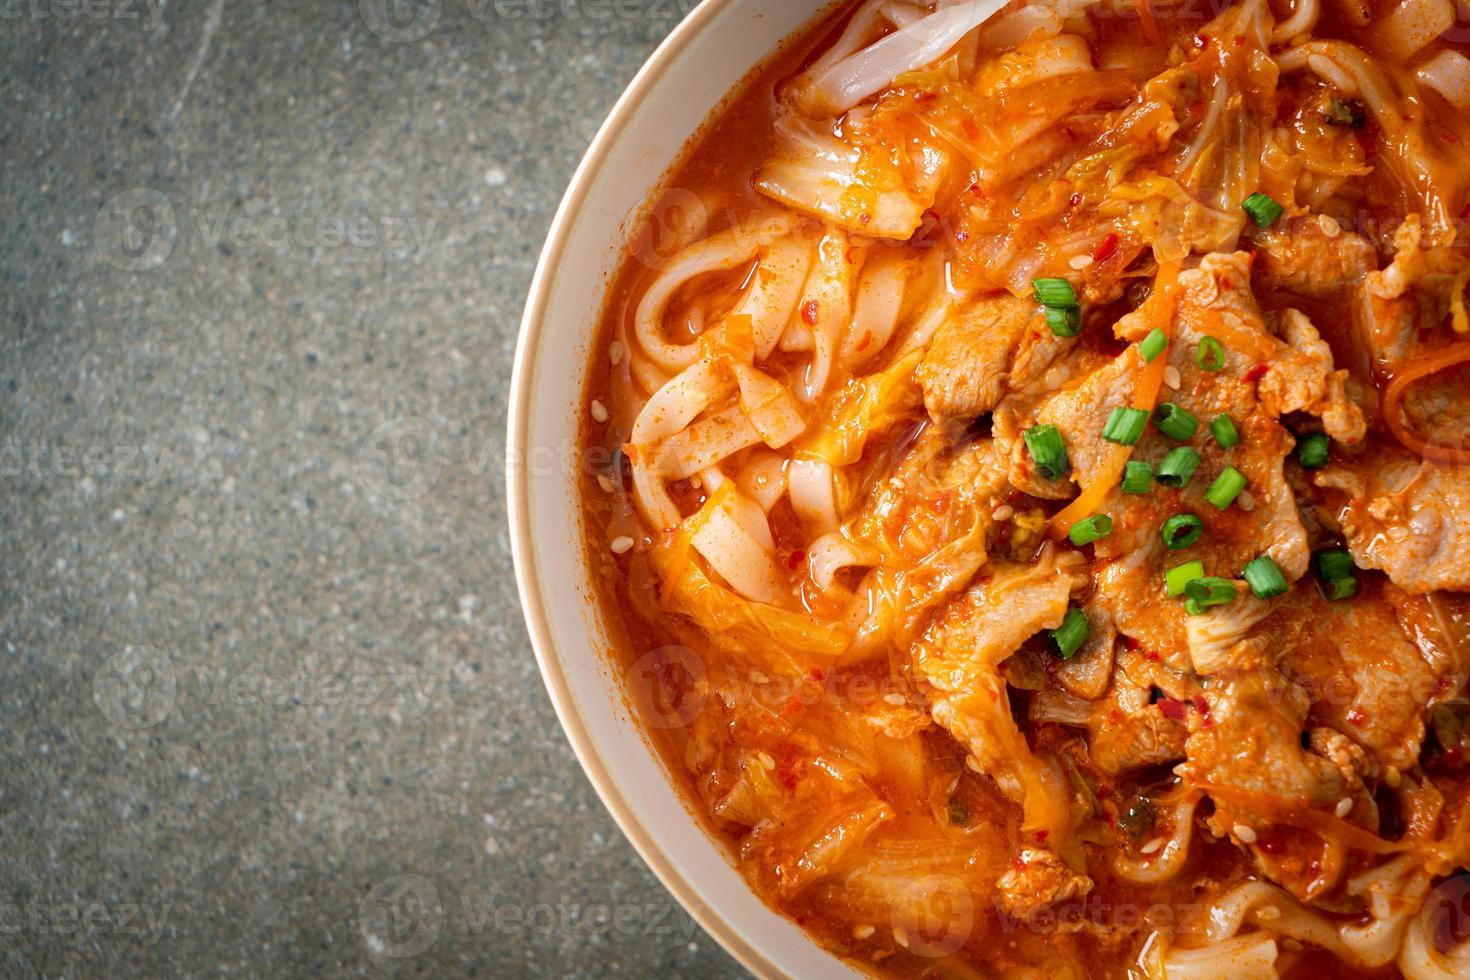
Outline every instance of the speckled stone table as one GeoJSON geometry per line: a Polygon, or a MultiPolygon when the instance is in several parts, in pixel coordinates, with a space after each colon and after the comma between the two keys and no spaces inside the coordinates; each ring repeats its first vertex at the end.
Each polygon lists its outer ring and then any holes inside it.
{"type": "Polygon", "coordinates": [[[550,710],[521,624],[508,557],[501,472],[506,388],[521,304],[549,218],[576,161],[620,89],[691,0],[0,0],[0,976],[114,975],[737,976],[741,971],[677,908],[628,847],[580,773],[550,710]],[[421,439],[435,444],[432,468],[404,455],[421,439]]]}

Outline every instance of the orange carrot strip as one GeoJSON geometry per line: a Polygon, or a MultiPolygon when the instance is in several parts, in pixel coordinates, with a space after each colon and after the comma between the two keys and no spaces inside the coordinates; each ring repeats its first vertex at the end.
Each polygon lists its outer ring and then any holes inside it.
{"type": "Polygon", "coordinates": [[[1456,447],[1428,440],[1412,430],[1402,412],[1402,402],[1407,389],[1413,384],[1429,376],[1470,361],[1470,341],[1461,341],[1407,366],[1393,377],[1385,393],[1383,407],[1383,416],[1390,430],[1397,440],[1407,448],[1427,459],[1438,462],[1454,463],[1470,461],[1470,452],[1456,447]]]}
{"type": "MultiPolygon", "coordinates": [[[[1160,266],[1150,303],[1150,319],[1152,327],[1159,329],[1172,344],[1173,329],[1178,297],[1178,279],[1180,268],[1179,263],[1170,263],[1160,266]]],[[[1170,358],[1162,355],[1156,358],[1150,363],[1144,363],[1135,346],[1131,355],[1139,359],[1143,369],[1131,403],[1132,407],[1151,412],[1155,405],[1170,358]]]]}
{"type": "MultiPolygon", "coordinates": [[[[1051,518],[1049,532],[1055,540],[1065,536],[1076,522],[1093,514],[1116,486],[1131,452],[1130,447],[1116,446],[1090,482],[1070,504],[1051,518]]],[[[1150,322],[1172,340],[1174,315],[1177,307],[1179,263],[1168,263],[1160,267],[1150,301],[1150,322]]],[[[1135,348],[1125,355],[1136,359],[1142,370],[1131,401],[1132,407],[1152,413],[1170,357],[1162,355],[1147,363],[1135,348]]]]}
{"type": "Polygon", "coordinates": [[[1150,4],[1150,0],[1134,0],[1135,6],[1140,19],[1142,29],[1145,36],[1150,42],[1156,44],[1161,41],[1161,34],[1156,20],[1153,15],[1150,4]]]}
{"type": "Polygon", "coordinates": [[[1070,504],[1051,518],[1049,533],[1055,540],[1064,537],[1076,522],[1092,515],[1116,486],[1130,454],[1129,446],[1113,446],[1111,455],[1092,480],[1070,504]]]}

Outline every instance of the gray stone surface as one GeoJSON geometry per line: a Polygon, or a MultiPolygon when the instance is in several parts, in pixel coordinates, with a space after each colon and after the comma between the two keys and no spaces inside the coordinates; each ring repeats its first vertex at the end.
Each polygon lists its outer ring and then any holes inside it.
{"type": "Polygon", "coordinates": [[[0,976],[115,975],[738,976],[738,968],[679,911],[630,850],[582,777],[550,710],[520,622],[507,551],[501,467],[507,381],[521,303],[551,212],[576,161],[614,97],[690,0],[288,0],[0,0],[0,976]],[[419,437],[436,441],[443,462],[432,472],[404,460],[419,437]]]}

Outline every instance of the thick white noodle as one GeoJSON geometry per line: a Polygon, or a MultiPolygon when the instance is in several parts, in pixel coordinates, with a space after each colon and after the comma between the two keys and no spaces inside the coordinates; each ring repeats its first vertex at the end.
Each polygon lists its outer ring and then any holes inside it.
{"type": "Polygon", "coordinates": [[[736,479],[741,492],[757,502],[767,514],[786,492],[786,459],[780,455],[766,450],[756,450],[748,459],[736,479]]]}
{"type": "Polygon", "coordinates": [[[877,563],[881,557],[874,551],[848,538],[840,530],[828,532],[817,539],[807,548],[807,553],[812,580],[823,591],[830,589],[839,570],[849,567],[867,567],[877,563]]]}
{"type": "Polygon", "coordinates": [[[793,459],[788,467],[788,483],[791,502],[798,516],[815,531],[823,532],[835,529],[839,522],[832,465],[824,460],[812,459],[793,459]]]}
{"type": "Polygon", "coordinates": [[[817,247],[817,260],[807,284],[804,304],[812,304],[815,314],[812,330],[813,356],[798,387],[798,395],[803,402],[814,403],[827,387],[842,339],[852,316],[852,295],[853,269],[848,257],[848,240],[846,235],[835,226],[829,226],[817,247]]]}
{"type": "Polygon", "coordinates": [[[628,358],[630,374],[644,398],[650,397],[667,383],[671,376],[642,354],[636,346],[629,348],[628,358]]]}
{"type": "Polygon", "coordinates": [[[770,356],[796,309],[811,266],[812,246],[802,235],[794,234],[774,243],[765,249],[752,276],[751,286],[732,310],[732,314],[746,314],[752,317],[752,331],[757,357],[763,359],[770,356]]]}
{"type": "Polygon", "coordinates": [[[1455,6],[1452,0],[1406,0],[1393,7],[1373,25],[1373,41],[1390,57],[1398,61],[1406,61],[1414,56],[1455,24],[1455,6]]]}
{"type": "Polygon", "coordinates": [[[650,398],[636,418],[630,436],[634,451],[630,455],[634,484],[635,502],[644,521],[652,530],[661,531],[677,525],[682,516],[665,489],[661,472],[660,443],[684,429],[711,404],[728,396],[734,388],[734,381],[708,361],[698,361],[669,381],[650,398]]]}
{"type": "Polygon", "coordinates": [[[699,275],[729,269],[754,259],[760,244],[759,238],[738,227],[705,239],[681,252],[648,288],[638,306],[635,318],[635,333],[643,353],[658,366],[669,372],[681,371],[693,364],[698,356],[698,344],[672,344],[664,337],[664,314],[669,301],[680,286],[699,275]]]}
{"type": "Polygon", "coordinates": [[[1316,911],[1306,907],[1280,888],[1260,880],[1243,883],[1216,900],[1210,911],[1204,937],[1209,944],[1218,944],[1235,936],[1247,925],[1254,925],[1322,948],[1350,965],[1363,970],[1377,969],[1393,961],[1399,952],[1408,922],[1418,911],[1430,879],[1418,854],[1408,853],[1350,880],[1346,889],[1350,895],[1368,898],[1370,919],[1360,925],[1335,923],[1316,911]]]}
{"type": "Polygon", "coordinates": [[[1169,980],[1276,980],[1278,973],[1275,965],[1278,954],[1277,945],[1271,933],[1252,933],[1200,949],[1170,949],[1163,957],[1164,976],[1169,980]]]}
{"type": "Polygon", "coordinates": [[[1155,853],[1137,858],[1128,857],[1120,848],[1114,852],[1114,870],[1121,876],[1133,882],[1143,884],[1158,884],[1173,878],[1183,869],[1188,857],[1192,835],[1195,804],[1181,801],[1174,809],[1173,816],[1174,830],[1163,846],[1155,853]]]}
{"type": "Polygon", "coordinates": [[[738,383],[740,409],[766,445],[773,449],[779,448],[797,437],[805,430],[807,424],[798,407],[796,400],[787,386],[749,365],[738,363],[732,367],[738,383]]]}
{"type": "Polygon", "coordinates": [[[731,486],[723,498],[714,503],[702,524],[689,539],[693,547],[721,577],[746,598],[765,603],[773,603],[784,590],[784,583],[773,557],[774,545],[764,513],[757,504],[742,496],[731,486]]]}
{"type": "Polygon", "coordinates": [[[651,447],[689,425],[705,408],[729,395],[734,390],[734,380],[710,361],[699,361],[670,380],[651,397],[639,414],[630,433],[632,443],[638,447],[651,447]]]}
{"type": "Polygon", "coordinates": [[[880,247],[872,250],[865,261],[853,308],[852,324],[843,341],[840,363],[848,367],[857,367],[867,363],[885,347],[892,336],[902,310],[906,285],[914,272],[914,263],[897,251],[880,247]]]}
{"type": "Polygon", "coordinates": [[[1461,112],[1470,112],[1470,59],[1460,52],[1450,49],[1443,49],[1423,62],[1416,70],[1415,75],[1422,84],[1436,91],[1461,112]]]}
{"type": "Polygon", "coordinates": [[[1340,927],[1339,933],[1349,955],[1341,956],[1369,970],[1383,966],[1395,959],[1410,920],[1416,914],[1429,887],[1430,875],[1423,867],[1423,856],[1411,852],[1401,855],[1388,863],[1349,880],[1346,890],[1352,895],[1367,896],[1372,919],[1363,925],[1340,927]]]}
{"type": "Polygon", "coordinates": [[[732,409],[713,412],[667,439],[660,452],[656,470],[665,479],[684,479],[716,465],[727,457],[761,442],[761,435],[743,413],[732,409]]]}
{"type": "Polygon", "coordinates": [[[1295,0],[1295,6],[1291,16],[1274,27],[1272,34],[1272,41],[1277,44],[1285,43],[1314,29],[1320,17],[1320,0],[1295,0]]]}

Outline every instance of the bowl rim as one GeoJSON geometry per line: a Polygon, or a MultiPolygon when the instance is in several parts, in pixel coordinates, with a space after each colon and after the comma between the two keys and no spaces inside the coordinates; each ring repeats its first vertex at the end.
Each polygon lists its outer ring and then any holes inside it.
{"type": "MultiPolygon", "coordinates": [[[[664,851],[653,834],[639,822],[597,750],[574,699],[555,647],[546,609],[532,563],[532,536],[527,475],[524,467],[506,467],[510,547],[521,606],[539,671],[560,723],[587,778],[627,840],[656,877],[707,934],[749,971],[761,978],[779,978],[785,975],[767,955],[749,941],[724,917],[699,898],[690,880],[664,851]]],[[[702,0],[656,47],[617,99],[579,163],[556,210],[534,272],[519,329],[509,389],[506,448],[514,454],[529,436],[534,362],[540,347],[550,294],[551,272],[559,265],[569,245],[574,216],[586,205],[594,176],[604,165],[617,135],[646,94],[661,82],[685,47],[716,18],[741,0],[702,0]]]]}

